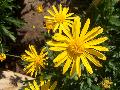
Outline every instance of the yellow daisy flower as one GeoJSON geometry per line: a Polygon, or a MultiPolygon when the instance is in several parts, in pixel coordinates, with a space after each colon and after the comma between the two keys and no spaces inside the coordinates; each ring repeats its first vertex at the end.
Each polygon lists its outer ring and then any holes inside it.
{"type": "Polygon", "coordinates": [[[4,53],[0,53],[0,60],[1,62],[6,59],[6,55],[4,53]]]}
{"type": "Polygon", "coordinates": [[[103,32],[103,28],[102,28],[99,26],[94,28],[90,31],[88,31],[89,26],[90,22],[90,18],[89,20],[88,18],[84,26],[80,32],[81,24],[79,16],[74,19],[73,27],[72,25],[72,30],[71,32],[64,30],[64,35],[57,33],[53,36],[53,41],[48,41],[47,44],[52,47],[48,48],[53,51],[58,51],[62,52],[52,61],[55,63],[55,67],[57,67],[61,65],[61,64],[65,62],[64,66],[63,67],[63,75],[68,69],[68,68],[72,66],[70,73],[70,77],[72,75],[76,72],[79,77],[81,76],[81,69],[80,64],[82,64],[86,67],[87,71],[91,74],[93,73],[93,71],[88,61],[88,60],[96,65],[96,66],[101,67],[103,67],[102,66],[98,60],[96,60],[96,57],[103,60],[106,60],[106,56],[99,51],[109,51],[108,48],[98,45],[99,44],[107,40],[109,38],[105,37],[101,37],[96,39],[95,37],[103,32]]]}
{"type": "Polygon", "coordinates": [[[34,79],[33,84],[29,83],[29,86],[24,89],[27,90],[54,90],[57,84],[56,80],[50,87],[50,81],[44,82],[46,81],[40,81],[40,85],[39,86],[35,80],[34,79]]]}
{"type": "Polygon", "coordinates": [[[43,8],[42,4],[38,4],[36,9],[38,13],[39,13],[43,12],[43,8]]]}
{"type": "Polygon", "coordinates": [[[44,61],[49,58],[47,56],[46,58],[47,52],[45,53],[44,54],[45,48],[42,49],[40,53],[41,54],[37,54],[37,51],[36,51],[34,46],[33,45],[29,45],[29,49],[31,50],[27,51],[29,50],[25,50],[26,55],[25,53],[23,56],[22,54],[21,59],[29,63],[29,65],[24,68],[24,71],[28,71],[26,72],[31,74],[32,77],[34,72],[35,74],[35,78],[37,74],[37,73],[42,70],[40,69],[43,68],[44,68],[45,62],[44,61]]]}
{"type": "Polygon", "coordinates": [[[46,20],[45,23],[45,27],[48,31],[49,34],[50,30],[54,29],[54,22],[53,22],[50,20],[46,20]]]}
{"type": "Polygon", "coordinates": [[[55,32],[58,28],[60,33],[62,32],[62,27],[67,28],[68,30],[68,26],[71,26],[72,22],[71,20],[75,18],[74,17],[70,17],[75,13],[68,13],[69,8],[64,7],[63,9],[61,3],[60,5],[59,10],[58,12],[56,8],[53,4],[53,7],[52,5],[54,12],[50,10],[47,10],[51,16],[44,16],[45,19],[50,20],[55,23],[55,28],[54,26],[53,32],[55,32]]]}
{"type": "Polygon", "coordinates": [[[111,82],[111,80],[108,76],[107,78],[105,77],[101,83],[103,88],[108,89],[106,88],[110,88],[110,85],[114,82],[111,82]]]}

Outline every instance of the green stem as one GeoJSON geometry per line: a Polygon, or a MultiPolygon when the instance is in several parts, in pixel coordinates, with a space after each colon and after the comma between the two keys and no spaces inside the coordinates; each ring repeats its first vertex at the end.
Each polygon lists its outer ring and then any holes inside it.
{"type": "Polygon", "coordinates": [[[19,56],[11,55],[9,54],[5,54],[8,56],[19,58],[22,58],[19,56]]]}

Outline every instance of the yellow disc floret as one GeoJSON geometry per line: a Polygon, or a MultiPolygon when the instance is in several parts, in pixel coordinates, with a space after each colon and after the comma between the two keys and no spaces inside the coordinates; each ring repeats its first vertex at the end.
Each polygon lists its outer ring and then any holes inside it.
{"type": "Polygon", "coordinates": [[[73,40],[71,40],[68,47],[68,52],[70,52],[70,54],[77,55],[79,55],[83,53],[84,52],[84,48],[83,43],[75,39],[73,40]]]}

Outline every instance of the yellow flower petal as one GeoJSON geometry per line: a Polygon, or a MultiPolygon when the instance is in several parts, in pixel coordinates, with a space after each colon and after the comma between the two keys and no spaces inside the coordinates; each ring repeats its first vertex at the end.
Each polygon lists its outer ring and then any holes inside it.
{"type": "Polygon", "coordinates": [[[96,60],[93,56],[88,53],[84,53],[85,56],[93,63],[97,66],[99,67],[103,67],[102,66],[99,61],[96,60]]]}
{"type": "Polygon", "coordinates": [[[49,13],[50,14],[53,16],[55,15],[51,10],[47,10],[49,13]]]}
{"type": "Polygon", "coordinates": [[[54,32],[58,29],[59,25],[58,23],[57,23],[54,28],[53,31],[54,32]]]}
{"type": "Polygon", "coordinates": [[[62,5],[60,3],[60,7],[59,14],[63,13],[62,12],[62,5]]]}
{"type": "Polygon", "coordinates": [[[77,16],[74,20],[72,31],[73,37],[75,38],[79,38],[80,30],[81,25],[80,20],[81,19],[77,16]],[[77,27],[76,28],[76,26],[77,26],[77,27]]]}
{"type": "Polygon", "coordinates": [[[49,49],[53,51],[62,51],[67,49],[63,47],[62,47],[50,47],[49,49]]]}
{"type": "Polygon", "coordinates": [[[63,74],[67,71],[71,64],[72,61],[69,57],[66,61],[66,63],[64,65],[63,70],[63,74]]]}
{"type": "Polygon", "coordinates": [[[69,8],[65,8],[67,7],[63,8],[63,10],[62,14],[65,15],[68,13],[69,8]]]}
{"type": "Polygon", "coordinates": [[[25,53],[29,55],[30,57],[34,57],[34,55],[30,52],[26,50],[25,49],[25,53]]]}
{"type": "Polygon", "coordinates": [[[23,69],[24,71],[28,69],[33,66],[34,63],[30,63],[28,66],[23,69]]]}
{"type": "MultiPolygon", "coordinates": [[[[72,26],[73,22],[74,21],[68,20],[64,20],[67,21],[63,23],[65,24],[63,25],[72,27],[73,25],[72,26]]],[[[70,29],[69,27],[68,29],[70,29]]]]}
{"type": "Polygon", "coordinates": [[[81,38],[84,37],[87,32],[88,28],[89,28],[90,20],[89,18],[88,18],[81,32],[80,36],[81,38]]]}
{"type": "Polygon", "coordinates": [[[58,62],[64,58],[67,54],[67,52],[65,51],[61,53],[52,61],[54,62],[58,62]]]}
{"type": "Polygon", "coordinates": [[[79,78],[81,76],[81,72],[80,63],[80,57],[77,57],[76,62],[76,71],[79,78]]]}
{"type": "Polygon", "coordinates": [[[62,34],[62,32],[64,25],[63,27],[62,23],[60,23],[59,28],[59,33],[62,34]]]}
{"type": "Polygon", "coordinates": [[[30,89],[35,90],[34,86],[30,83],[29,84],[30,89]]]}
{"type": "MultiPolygon", "coordinates": [[[[65,16],[67,17],[69,17],[65,19],[67,19],[71,16],[75,14],[74,13],[70,13],[65,16]]],[[[75,17],[72,17],[73,20],[75,17]]]]}
{"type": "Polygon", "coordinates": [[[65,43],[61,43],[57,42],[59,43],[52,41],[48,41],[47,44],[51,46],[60,47],[66,47],[69,46],[65,43]]]}
{"type": "Polygon", "coordinates": [[[93,49],[87,49],[88,52],[93,55],[97,56],[99,59],[106,60],[106,56],[98,51],[97,51],[93,49]]]}
{"type": "Polygon", "coordinates": [[[92,39],[103,32],[103,28],[102,28],[99,26],[94,28],[90,31],[83,37],[85,41],[86,42],[92,39]]]}
{"type": "Polygon", "coordinates": [[[37,53],[34,46],[33,45],[29,45],[29,47],[31,51],[31,53],[35,55],[36,57],[37,55],[37,53]]]}
{"type": "Polygon", "coordinates": [[[57,41],[66,41],[64,42],[71,40],[69,38],[65,36],[58,33],[56,33],[52,38],[57,41]]]}
{"type": "Polygon", "coordinates": [[[33,84],[35,88],[35,90],[39,90],[39,86],[38,86],[36,81],[34,79],[33,84]]]}
{"type": "Polygon", "coordinates": [[[102,38],[95,39],[88,42],[85,44],[92,45],[96,45],[101,43],[107,40],[109,38],[105,37],[100,37],[102,38]]]}
{"type": "Polygon", "coordinates": [[[80,57],[82,61],[83,64],[89,73],[92,74],[93,72],[93,71],[90,65],[85,56],[81,55],[80,57]]]}
{"type": "Polygon", "coordinates": [[[44,16],[44,18],[52,20],[53,18],[54,20],[54,17],[48,16],[44,16]]]}
{"type": "Polygon", "coordinates": [[[58,12],[55,6],[54,5],[52,6],[55,13],[58,14],[58,12]]]}
{"type": "Polygon", "coordinates": [[[66,36],[70,39],[72,39],[72,35],[71,35],[70,31],[66,30],[62,31],[64,32],[66,36]]]}
{"type": "Polygon", "coordinates": [[[76,63],[77,62],[73,61],[72,66],[70,73],[70,77],[71,76],[75,73],[76,69],[76,63]]]}
{"type": "Polygon", "coordinates": [[[68,56],[67,56],[65,57],[58,62],[56,62],[54,67],[58,67],[60,65],[64,62],[66,62],[64,61],[68,59],[68,56]]]}
{"type": "Polygon", "coordinates": [[[29,90],[31,89],[25,88],[25,90],[29,90]]]}
{"type": "MultiPolygon", "coordinates": [[[[69,20],[74,19],[76,18],[74,17],[69,17],[65,19],[68,20],[69,18],[69,20]]],[[[67,22],[68,22],[69,21],[67,21],[67,22]]],[[[72,21],[71,20],[71,22],[72,22],[72,21]]]]}
{"type": "Polygon", "coordinates": [[[89,48],[92,48],[99,51],[109,51],[109,49],[105,47],[101,46],[89,46],[89,48]]]}

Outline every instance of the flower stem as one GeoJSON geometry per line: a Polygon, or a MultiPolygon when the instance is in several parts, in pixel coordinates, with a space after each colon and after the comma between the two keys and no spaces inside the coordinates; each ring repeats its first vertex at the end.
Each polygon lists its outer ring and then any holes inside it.
{"type": "Polygon", "coordinates": [[[20,58],[22,57],[14,55],[6,54],[8,56],[19,58],[20,58]]]}

